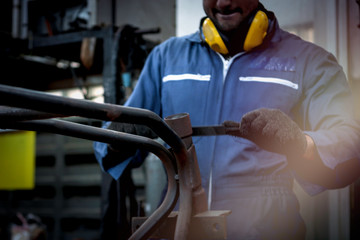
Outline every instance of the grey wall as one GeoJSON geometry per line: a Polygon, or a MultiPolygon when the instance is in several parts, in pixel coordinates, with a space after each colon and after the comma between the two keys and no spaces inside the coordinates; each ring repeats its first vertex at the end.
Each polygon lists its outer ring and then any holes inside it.
{"type": "MultiPolygon", "coordinates": [[[[147,36],[145,37],[155,41],[163,41],[170,37],[175,35],[175,0],[130,0],[116,0],[115,5],[116,10],[115,25],[120,26],[127,24],[133,25],[142,29],[146,29],[160,27],[161,30],[160,34],[145,35],[147,36]]],[[[99,24],[110,24],[112,21],[112,0],[97,0],[97,9],[96,9],[98,18],[96,22],[99,24]]]]}
{"type": "Polygon", "coordinates": [[[161,33],[156,35],[151,36],[152,39],[159,40],[164,40],[170,37],[175,35],[175,0],[130,0],[117,0],[117,16],[116,23],[120,25],[129,22],[129,18],[131,23],[142,28],[148,28],[161,27],[161,33]]]}

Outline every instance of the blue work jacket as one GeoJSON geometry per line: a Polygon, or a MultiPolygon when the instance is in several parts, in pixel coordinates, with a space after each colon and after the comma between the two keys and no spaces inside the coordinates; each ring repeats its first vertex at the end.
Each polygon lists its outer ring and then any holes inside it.
{"type": "MultiPolygon", "coordinates": [[[[270,25],[270,30],[263,44],[251,50],[226,59],[211,49],[202,41],[199,32],[183,37],[173,37],[154,48],[148,57],[137,84],[131,96],[124,105],[128,106],[148,109],[164,117],[179,113],[189,113],[192,126],[219,125],[226,120],[240,121],[243,115],[258,108],[276,108],[289,115],[314,141],[325,165],[333,169],[340,163],[359,156],[359,139],[358,126],[354,119],[353,105],[349,87],[343,71],[333,56],[321,48],[279,28],[278,23],[274,19],[270,25]]],[[[204,136],[202,137],[193,137],[204,188],[207,189],[211,174],[213,189],[226,185],[237,185],[243,177],[273,176],[278,175],[291,180],[293,175],[284,156],[263,150],[249,140],[230,136],[204,136]]],[[[138,155],[107,171],[116,179],[131,161],[140,161],[138,155]]],[[[102,165],[102,160],[107,154],[106,144],[95,143],[95,152],[98,160],[102,165]]],[[[313,193],[321,189],[314,185],[306,190],[313,193]]]]}

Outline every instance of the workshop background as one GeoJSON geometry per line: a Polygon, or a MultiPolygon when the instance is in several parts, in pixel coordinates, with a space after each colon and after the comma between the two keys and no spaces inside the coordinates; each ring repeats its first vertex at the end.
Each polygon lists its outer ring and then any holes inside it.
{"type": "MultiPolygon", "coordinates": [[[[154,46],[172,36],[180,36],[196,31],[203,13],[202,0],[68,0],[1,0],[0,8],[0,83],[48,92],[62,96],[85,99],[101,102],[122,104],[131,93],[146,57],[154,46]]],[[[92,142],[60,135],[38,132],[1,131],[0,136],[0,239],[10,239],[10,235],[25,236],[31,226],[40,234],[46,233],[47,239],[62,240],[84,239],[88,240],[99,239],[99,235],[102,201],[102,183],[109,177],[102,173],[93,155],[92,142]]],[[[343,67],[355,94],[357,106],[360,102],[360,25],[359,4],[357,0],[267,0],[262,3],[275,12],[282,27],[302,37],[323,47],[335,55],[343,67]]],[[[360,239],[360,182],[356,182],[350,186],[339,190],[328,191],[311,198],[296,184],[295,189],[301,204],[301,212],[307,224],[307,239],[360,239]]],[[[132,176],[136,189],[136,198],[141,204],[140,211],[149,216],[156,208],[166,179],[160,160],[151,155],[141,167],[133,170],[132,176]]],[[[100,127],[100,121],[72,118],[68,120],[100,127]]]]}

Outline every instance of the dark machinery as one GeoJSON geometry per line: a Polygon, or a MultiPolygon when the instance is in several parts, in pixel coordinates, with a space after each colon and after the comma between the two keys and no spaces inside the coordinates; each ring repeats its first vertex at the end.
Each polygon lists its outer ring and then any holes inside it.
{"type": "MultiPolygon", "coordinates": [[[[208,211],[205,193],[201,185],[201,179],[194,146],[192,142],[191,135],[208,135],[225,134],[223,127],[202,127],[192,128],[188,114],[179,114],[162,119],[156,114],[148,110],[126,107],[110,104],[102,104],[89,101],[55,96],[41,92],[8,86],[0,84],[0,128],[47,132],[113,144],[130,143],[137,147],[153,153],[161,160],[167,173],[168,185],[167,193],[162,203],[156,211],[148,218],[133,218],[133,233],[130,239],[162,238],[182,240],[187,239],[226,239],[226,217],[231,211],[208,211]],[[171,147],[168,149],[154,140],[144,137],[75,123],[60,119],[70,116],[75,116],[110,121],[122,122],[145,125],[149,127],[171,147]],[[180,195],[178,212],[172,212],[180,195]]],[[[111,165],[117,163],[107,163],[111,165]]]]}

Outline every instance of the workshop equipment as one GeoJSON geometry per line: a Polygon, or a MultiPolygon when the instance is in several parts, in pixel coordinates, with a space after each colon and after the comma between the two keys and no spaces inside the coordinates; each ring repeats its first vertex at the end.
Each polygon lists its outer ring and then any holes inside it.
{"type": "MultiPolygon", "coordinates": [[[[0,128],[48,132],[112,144],[130,143],[137,147],[153,153],[163,162],[167,174],[168,188],[164,200],[157,210],[147,219],[137,223],[134,228],[138,227],[129,239],[146,239],[156,234],[161,233],[164,226],[169,230],[171,225],[173,229],[170,237],[178,240],[187,239],[226,239],[226,217],[231,211],[208,211],[204,190],[202,189],[195,149],[191,139],[192,129],[188,114],[182,114],[170,116],[164,120],[153,112],[143,109],[133,108],[110,104],[104,104],[83,100],[67,98],[15,87],[0,85],[0,108],[0,128]],[[170,146],[169,150],[154,140],[145,137],[84,125],[63,120],[49,118],[60,118],[70,116],[76,116],[96,119],[145,125],[149,127],[170,146]],[[179,212],[172,212],[180,194],[179,212]]],[[[218,134],[223,134],[222,129],[218,134]]]]}

